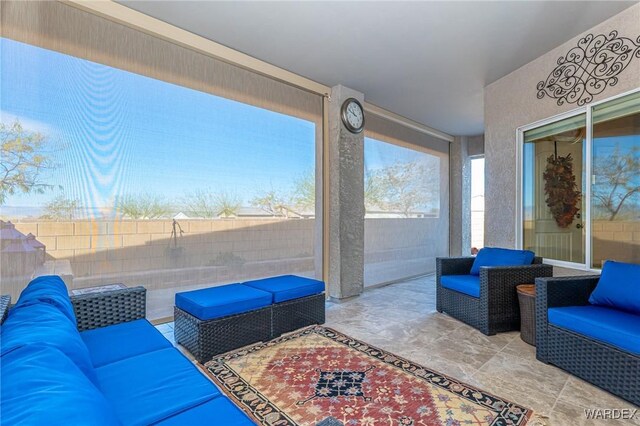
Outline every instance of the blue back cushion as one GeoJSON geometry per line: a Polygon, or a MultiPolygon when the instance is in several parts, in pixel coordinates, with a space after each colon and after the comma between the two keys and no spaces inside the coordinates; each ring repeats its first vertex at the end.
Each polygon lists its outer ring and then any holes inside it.
{"type": "Polygon", "coordinates": [[[529,265],[533,262],[535,255],[532,251],[526,250],[518,250],[486,247],[481,249],[477,255],[470,272],[471,275],[479,275],[481,266],[520,266],[529,265]]]}
{"type": "Polygon", "coordinates": [[[0,351],[3,356],[11,351],[24,346],[35,346],[40,347],[47,346],[55,348],[64,353],[92,382],[97,383],[95,372],[91,361],[89,352],[80,335],[74,323],[57,308],[47,303],[42,302],[38,304],[24,305],[13,308],[1,328],[0,351]]]}
{"type": "Polygon", "coordinates": [[[29,345],[20,347],[2,356],[0,374],[2,389],[0,393],[0,411],[3,425],[94,425],[99,426],[120,424],[111,405],[106,399],[69,358],[53,347],[29,345]]]}
{"type": "Polygon", "coordinates": [[[16,304],[18,306],[43,302],[53,305],[63,313],[75,324],[76,320],[73,306],[69,297],[67,288],[62,279],[58,276],[49,275],[36,278],[30,282],[28,286],[23,290],[16,304]]]}
{"type": "Polygon", "coordinates": [[[589,303],[595,305],[609,307],[640,315],[640,265],[611,261],[606,261],[602,270],[601,276],[596,287],[589,298],[589,303]]]}

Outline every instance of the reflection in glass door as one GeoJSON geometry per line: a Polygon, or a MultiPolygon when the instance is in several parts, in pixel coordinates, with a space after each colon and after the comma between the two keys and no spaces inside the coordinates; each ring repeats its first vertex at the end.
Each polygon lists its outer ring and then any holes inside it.
{"type": "Polygon", "coordinates": [[[608,259],[636,263],[640,263],[640,92],[597,105],[593,109],[592,160],[591,217],[591,232],[592,268],[601,268],[604,261],[608,259]]]}
{"type": "Polygon", "coordinates": [[[585,154],[586,140],[586,113],[575,116],[528,131],[524,133],[523,162],[523,248],[528,249],[545,258],[575,263],[585,263],[585,232],[583,220],[585,154]]]}

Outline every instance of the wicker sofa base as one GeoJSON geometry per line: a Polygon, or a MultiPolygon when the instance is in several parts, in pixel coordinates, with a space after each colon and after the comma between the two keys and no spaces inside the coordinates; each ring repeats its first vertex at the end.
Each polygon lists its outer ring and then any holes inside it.
{"type": "Polygon", "coordinates": [[[609,392],[640,406],[640,357],[617,349],[561,328],[555,327],[549,324],[547,331],[546,356],[542,361],[552,364],[609,392]]]}
{"type": "Polygon", "coordinates": [[[258,342],[270,340],[271,334],[271,306],[232,316],[203,321],[177,307],[174,307],[174,334],[175,342],[185,347],[201,364],[210,360],[216,355],[258,342]]]}
{"type": "Polygon", "coordinates": [[[278,303],[271,306],[272,310],[272,327],[271,338],[277,337],[284,333],[290,332],[308,326],[316,324],[323,324],[325,321],[325,295],[322,293],[315,295],[309,296],[278,303]]]}

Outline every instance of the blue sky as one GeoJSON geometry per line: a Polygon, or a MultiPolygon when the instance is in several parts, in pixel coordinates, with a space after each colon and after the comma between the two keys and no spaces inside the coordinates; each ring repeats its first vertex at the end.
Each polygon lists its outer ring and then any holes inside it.
{"type": "MultiPolygon", "coordinates": [[[[292,181],[315,168],[315,127],[314,123],[48,50],[1,38],[1,80],[0,117],[6,125],[18,118],[25,129],[42,133],[48,138],[49,154],[58,167],[46,174],[46,183],[63,188],[48,191],[44,194],[18,194],[9,197],[3,208],[6,214],[38,214],[41,206],[61,193],[87,207],[111,207],[116,196],[153,193],[172,201],[199,189],[237,194],[246,206],[258,192],[274,189],[288,192],[292,187],[292,181]]],[[[416,151],[367,138],[365,145],[366,168],[373,169],[399,162],[422,161],[430,157],[416,151]]]]}
{"type": "MultiPolygon", "coordinates": [[[[47,175],[47,183],[63,186],[66,197],[82,200],[84,206],[110,206],[115,195],[124,194],[157,193],[169,199],[178,198],[198,188],[239,194],[245,204],[261,190],[290,188],[292,180],[315,168],[315,124],[310,122],[58,53],[1,38],[1,119],[7,124],[17,117],[26,128],[42,132],[50,139],[55,162],[61,166],[47,175]]],[[[32,207],[41,205],[61,192],[57,190],[41,195],[17,195],[9,198],[5,207],[32,207]]]]}

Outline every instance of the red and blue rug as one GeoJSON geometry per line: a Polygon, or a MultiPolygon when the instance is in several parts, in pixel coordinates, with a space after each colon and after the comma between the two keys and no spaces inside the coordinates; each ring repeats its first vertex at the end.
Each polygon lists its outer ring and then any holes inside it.
{"type": "Polygon", "coordinates": [[[378,426],[387,425],[461,426],[466,425],[526,425],[532,415],[531,410],[482,391],[328,328],[318,326],[305,329],[263,344],[259,344],[223,355],[207,363],[206,369],[217,384],[240,407],[262,425],[315,425],[328,418],[338,419],[344,425],[378,426]]]}

